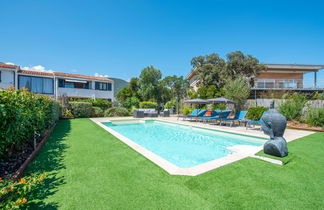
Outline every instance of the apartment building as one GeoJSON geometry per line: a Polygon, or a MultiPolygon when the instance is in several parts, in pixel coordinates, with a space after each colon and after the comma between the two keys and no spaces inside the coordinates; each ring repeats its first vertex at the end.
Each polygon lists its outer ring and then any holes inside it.
{"type": "Polygon", "coordinates": [[[47,95],[56,98],[63,96],[71,98],[91,98],[95,99],[98,98],[105,99],[110,101],[114,101],[114,95],[113,80],[103,77],[85,76],[87,75],[74,74],[58,72],[48,73],[50,72],[40,72],[36,71],[22,70],[19,66],[0,63],[0,89],[7,88],[13,86],[18,89],[25,88],[35,93],[47,95]]]}
{"type": "MultiPolygon", "coordinates": [[[[254,85],[251,89],[256,96],[260,91],[274,90],[273,91],[287,90],[291,90],[301,92],[315,92],[313,91],[324,92],[324,80],[318,80],[317,73],[320,69],[324,69],[324,65],[312,65],[290,64],[266,64],[266,70],[259,72],[257,76],[254,79],[254,85]],[[307,73],[312,74],[312,79],[305,79],[305,74],[307,73]]],[[[193,69],[187,77],[187,79],[193,89],[197,89],[197,82],[198,82],[196,73],[193,69]]]]}

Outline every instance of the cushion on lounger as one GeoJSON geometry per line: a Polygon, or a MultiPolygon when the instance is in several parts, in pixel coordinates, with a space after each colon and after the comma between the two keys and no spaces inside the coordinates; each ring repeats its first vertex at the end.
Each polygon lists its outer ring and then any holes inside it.
{"type": "Polygon", "coordinates": [[[212,115],[212,111],[210,110],[209,110],[203,115],[206,117],[208,117],[212,115]]]}

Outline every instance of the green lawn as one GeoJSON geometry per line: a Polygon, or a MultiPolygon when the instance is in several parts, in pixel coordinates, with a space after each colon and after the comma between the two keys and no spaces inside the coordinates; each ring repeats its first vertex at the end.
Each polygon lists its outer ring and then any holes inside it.
{"type": "Polygon", "coordinates": [[[133,150],[88,119],[61,120],[39,155],[25,173],[49,171],[50,177],[33,195],[34,199],[27,208],[34,209],[38,206],[42,208],[77,209],[319,209],[324,208],[324,133],[318,133],[289,143],[290,154],[286,165],[280,166],[252,158],[248,158],[195,177],[177,176],[172,176],[133,150]]]}

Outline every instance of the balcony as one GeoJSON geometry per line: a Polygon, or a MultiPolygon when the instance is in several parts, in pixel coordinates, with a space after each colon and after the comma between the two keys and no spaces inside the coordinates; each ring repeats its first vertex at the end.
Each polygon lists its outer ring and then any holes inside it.
{"type": "Polygon", "coordinates": [[[318,80],[315,84],[314,80],[293,79],[255,79],[253,90],[265,90],[269,89],[280,90],[324,90],[324,80],[318,80]]]}
{"type": "Polygon", "coordinates": [[[104,91],[92,89],[73,88],[67,88],[59,87],[58,89],[57,87],[58,96],[65,95],[68,97],[72,97],[89,98],[100,98],[109,99],[113,99],[113,91],[104,91]]]}

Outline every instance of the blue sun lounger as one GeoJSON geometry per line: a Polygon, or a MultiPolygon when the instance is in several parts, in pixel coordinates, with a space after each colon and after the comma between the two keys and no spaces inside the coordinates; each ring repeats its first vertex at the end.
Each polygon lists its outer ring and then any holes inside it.
{"type": "Polygon", "coordinates": [[[232,126],[235,121],[239,122],[239,124],[243,121],[247,113],[247,111],[237,111],[235,114],[234,118],[229,118],[222,120],[221,124],[222,123],[226,123],[225,124],[228,122],[231,122],[230,126],[232,126]]]}
{"type": "Polygon", "coordinates": [[[198,115],[200,109],[194,109],[191,114],[185,115],[179,115],[178,118],[181,117],[181,118],[185,118],[194,117],[198,115]]]}
{"type": "Polygon", "coordinates": [[[222,111],[219,115],[220,116],[208,117],[204,118],[210,120],[215,120],[215,121],[219,120],[220,121],[227,118],[230,114],[231,112],[231,110],[226,110],[222,111]]]}
{"type": "Polygon", "coordinates": [[[206,121],[208,120],[212,117],[217,117],[221,112],[221,110],[214,110],[211,115],[212,116],[202,116],[197,118],[205,122],[206,121]]]}

